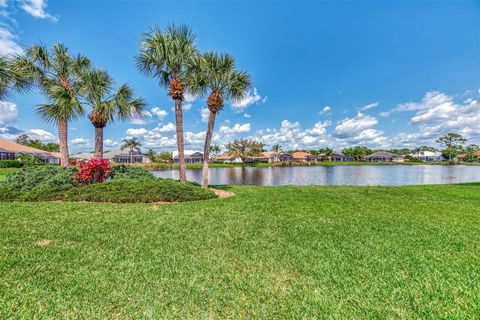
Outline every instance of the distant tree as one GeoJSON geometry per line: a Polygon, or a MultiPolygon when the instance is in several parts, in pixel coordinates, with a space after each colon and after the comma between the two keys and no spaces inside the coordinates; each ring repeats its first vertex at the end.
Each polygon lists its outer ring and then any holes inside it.
{"type": "Polygon", "coordinates": [[[229,154],[232,154],[239,157],[243,160],[250,157],[257,156],[262,152],[264,147],[263,143],[258,142],[254,140],[241,139],[237,139],[232,142],[226,145],[229,154]]]}
{"type": "Polygon", "coordinates": [[[158,155],[157,154],[153,149],[149,149],[146,153],[146,155],[147,155],[152,159],[156,159],[154,158],[158,155]]]}
{"type": "Polygon", "coordinates": [[[141,144],[136,137],[131,139],[128,139],[124,141],[123,145],[121,146],[121,150],[128,149],[129,149],[130,161],[130,163],[133,163],[133,155],[134,151],[140,151],[141,144]]]}
{"type": "Polygon", "coordinates": [[[26,134],[22,134],[18,136],[15,140],[16,143],[19,144],[23,145],[27,145],[30,140],[30,137],[26,134]]]}
{"type": "Polygon", "coordinates": [[[346,148],[342,150],[342,153],[345,155],[349,156],[354,157],[355,160],[360,160],[369,155],[373,153],[373,150],[363,146],[356,146],[354,147],[346,148]]]}
{"type": "Polygon", "coordinates": [[[271,151],[278,152],[280,152],[282,148],[280,144],[274,144],[271,149],[271,151]]]}
{"type": "Polygon", "coordinates": [[[59,144],[54,142],[44,143],[39,140],[35,139],[30,139],[30,137],[26,134],[22,134],[15,139],[15,142],[19,144],[31,147],[38,149],[47,151],[52,152],[59,152],[59,144]]]}
{"type": "Polygon", "coordinates": [[[209,151],[216,155],[220,154],[221,150],[221,147],[218,145],[211,145],[209,149],[211,150],[209,151]]]}
{"type": "Polygon", "coordinates": [[[159,152],[155,158],[155,161],[164,162],[172,162],[173,160],[173,156],[171,152],[159,152]]]}
{"type": "Polygon", "coordinates": [[[333,149],[326,147],[318,150],[318,153],[319,155],[323,155],[325,159],[327,159],[331,161],[333,156],[335,155],[335,153],[333,149]]]}
{"type": "Polygon", "coordinates": [[[480,147],[478,145],[474,144],[469,144],[471,145],[466,146],[464,150],[465,152],[466,160],[471,161],[473,161],[478,160],[479,156],[480,147]]]}
{"type": "Polygon", "coordinates": [[[392,149],[388,150],[388,152],[399,155],[406,155],[412,153],[412,150],[411,150],[407,148],[402,148],[404,149],[392,149]]]}
{"type": "Polygon", "coordinates": [[[436,142],[440,144],[441,146],[446,148],[443,151],[443,155],[448,158],[450,162],[452,160],[452,156],[456,156],[458,152],[462,149],[462,143],[466,142],[467,141],[462,135],[455,133],[449,133],[437,139],[436,142]]]}

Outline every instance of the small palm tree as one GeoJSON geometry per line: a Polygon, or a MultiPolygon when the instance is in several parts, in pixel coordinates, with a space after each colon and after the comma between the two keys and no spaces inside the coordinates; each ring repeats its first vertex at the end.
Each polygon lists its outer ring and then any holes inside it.
{"type": "Polygon", "coordinates": [[[280,144],[276,144],[272,146],[271,150],[275,152],[280,152],[282,148],[280,144]]]}
{"type": "Polygon", "coordinates": [[[80,75],[84,70],[90,67],[90,60],[81,55],[71,56],[68,51],[67,47],[61,44],[55,44],[50,52],[46,47],[39,45],[34,45],[27,49],[25,56],[16,56],[12,64],[12,68],[13,72],[21,75],[29,84],[38,86],[49,103],[38,105],[37,112],[41,118],[57,125],[59,140],[61,159],[61,165],[65,167],[69,165],[68,138],[68,123],[83,114],[84,110],[81,102],[79,93],[80,75]]]}
{"type": "Polygon", "coordinates": [[[130,161],[130,163],[133,163],[133,155],[134,151],[140,151],[141,144],[137,138],[131,138],[133,139],[128,139],[124,141],[123,145],[121,147],[122,152],[125,149],[129,149],[130,161]]]}
{"type": "Polygon", "coordinates": [[[213,145],[211,146],[210,147],[210,152],[211,152],[216,155],[218,155],[221,151],[221,147],[218,145],[213,145]]]}
{"type": "Polygon", "coordinates": [[[187,65],[190,60],[197,55],[197,50],[195,44],[195,37],[190,28],[184,25],[177,26],[172,24],[168,26],[163,31],[155,27],[148,32],[144,33],[140,45],[140,54],[136,59],[138,68],[143,74],[159,79],[160,85],[169,89],[168,95],[175,101],[176,132],[178,152],[179,170],[179,178],[181,182],[185,182],[186,178],[184,154],[183,118],[182,103],[186,87],[185,81],[187,70],[187,65]]]}
{"type": "Polygon", "coordinates": [[[86,103],[91,109],[88,117],[95,129],[95,144],[94,153],[96,157],[103,157],[103,135],[104,129],[108,123],[117,120],[124,120],[141,115],[145,107],[145,103],[143,99],[133,97],[133,89],[127,84],[122,84],[115,92],[114,87],[114,81],[106,71],[93,69],[87,71],[82,74],[81,88],[83,96],[85,97],[86,103]]]}
{"type": "Polygon", "coordinates": [[[250,87],[251,83],[250,77],[246,72],[236,70],[234,58],[227,54],[219,54],[212,52],[207,52],[192,60],[192,62],[189,66],[187,78],[187,83],[192,93],[202,96],[208,94],[207,102],[207,106],[210,112],[209,116],[204,147],[204,158],[202,174],[202,185],[204,188],[208,187],[208,177],[209,155],[211,141],[216,117],[217,113],[223,109],[225,99],[236,101],[242,98],[246,90],[250,87]]]}

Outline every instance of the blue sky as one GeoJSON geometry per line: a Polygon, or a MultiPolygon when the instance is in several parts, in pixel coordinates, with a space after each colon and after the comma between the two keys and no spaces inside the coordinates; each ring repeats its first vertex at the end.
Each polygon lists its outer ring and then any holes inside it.
{"type": "MultiPolygon", "coordinates": [[[[149,112],[142,119],[109,125],[106,130],[107,149],[118,147],[123,138],[136,136],[141,139],[145,147],[160,150],[175,149],[172,103],[154,79],[144,77],[136,69],[133,58],[136,54],[141,33],[153,25],[164,26],[171,22],[188,24],[197,35],[199,49],[228,52],[235,56],[239,67],[251,73],[254,86],[239,106],[228,103],[218,118],[214,143],[222,144],[236,138],[251,137],[265,142],[269,146],[279,142],[284,149],[332,147],[337,150],[354,145],[366,145],[373,148],[410,147],[417,145],[432,145],[439,135],[449,132],[461,132],[473,143],[480,143],[480,2],[224,2],[84,1],[0,0],[0,54],[18,52],[32,44],[41,42],[49,46],[59,42],[66,44],[72,52],[80,52],[91,58],[97,67],[107,69],[118,83],[129,82],[138,94],[147,100],[149,112]]],[[[14,96],[0,103],[0,137],[10,139],[23,132],[43,140],[56,140],[56,129],[42,122],[34,113],[35,106],[45,100],[37,92],[14,96]]],[[[188,97],[185,125],[187,149],[201,149],[206,124],[202,121],[203,100],[194,97],[188,97]]],[[[70,140],[74,152],[92,150],[93,130],[87,120],[71,123],[70,140]]]]}

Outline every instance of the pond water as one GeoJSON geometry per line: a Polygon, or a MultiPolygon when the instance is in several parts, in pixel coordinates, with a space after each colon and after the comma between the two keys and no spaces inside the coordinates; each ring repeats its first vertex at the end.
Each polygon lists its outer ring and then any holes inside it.
{"type": "MultiPolygon", "coordinates": [[[[339,165],[337,166],[309,166],[287,167],[271,167],[263,168],[247,167],[225,168],[210,168],[210,184],[262,185],[386,185],[390,186],[399,185],[439,184],[473,182],[480,181],[480,166],[467,166],[457,165],[453,166],[431,165],[373,165],[345,166],[339,165]]],[[[195,169],[187,169],[187,180],[201,183],[201,170],[195,169]]],[[[166,171],[154,171],[155,175],[164,178],[178,179],[178,170],[168,170],[166,171]]]]}

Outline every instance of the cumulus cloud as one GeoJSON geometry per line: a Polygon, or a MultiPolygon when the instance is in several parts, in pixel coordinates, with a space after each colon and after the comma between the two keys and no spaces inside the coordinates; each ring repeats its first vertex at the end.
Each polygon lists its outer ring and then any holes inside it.
{"type": "Polygon", "coordinates": [[[238,112],[239,113],[245,111],[246,108],[253,104],[261,103],[265,103],[267,101],[268,97],[261,97],[256,88],[252,89],[254,90],[250,90],[244,93],[243,97],[239,100],[232,103],[232,107],[234,112],[238,112]]]}
{"type": "Polygon", "coordinates": [[[22,47],[18,44],[17,39],[17,37],[9,30],[5,27],[1,26],[1,23],[0,26],[0,55],[19,54],[23,53],[23,51],[22,47]]]}
{"type": "MultiPolygon", "coordinates": [[[[143,125],[147,123],[152,117],[152,115],[149,111],[145,110],[140,114],[136,115],[130,122],[131,124],[138,125],[143,125]]],[[[153,109],[152,110],[153,112],[153,109]]]]}
{"type": "Polygon", "coordinates": [[[360,111],[355,117],[351,118],[347,118],[339,122],[335,129],[334,134],[337,137],[343,139],[358,136],[363,130],[371,128],[376,125],[378,121],[375,117],[363,114],[360,111]]]}
{"type": "Polygon", "coordinates": [[[192,105],[191,103],[187,103],[183,105],[182,104],[182,108],[184,111],[188,111],[191,110],[192,106],[192,105]]]}
{"type": "Polygon", "coordinates": [[[224,134],[233,134],[246,133],[250,131],[251,130],[251,126],[250,123],[246,123],[241,125],[237,123],[233,127],[223,126],[220,127],[219,131],[224,134]]]}
{"type": "Polygon", "coordinates": [[[184,101],[188,103],[192,103],[196,101],[197,97],[198,96],[193,95],[187,91],[184,95],[184,101]]]}
{"type": "Polygon", "coordinates": [[[104,142],[104,147],[109,148],[113,148],[118,146],[119,144],[118,142],[110,139],[105,139],[104,142]]]}
{"type": "Polygon", "coordinates": [[[16,104],[6,101],[0,101],[0,125],[2,125],[10,123],[16,120],[18,116],[18,112],[16,104]]]}
{"type": "Polygon", "coordinates": [[[50,142],[55,141],[57,140],[55,135],[50,132],[43,129],[30,129],[27,133],[31,139],[35,139],[39,140],[43,142],[50,142]]]}
{"type": "Polygon", "coordinates": [[[45,0],[22,0],[20,3],[20,7],[27,13],[36,18],[43,19],[48,19],[52,21],[58,21],[58,18],[46,12],[46,10],[47,4],[45,0]]]}
{"type": "Polygon", "coordinates": [[[85,138],[77,137],[79,138],[75,138],[70,141],[71,143],[72,144],[78,147],[79,146],[85,146],[90,144],[90,141],[87,139],[83,139],[85,138]]]}
{"type": "Polygon", "coordinates": [[[153,107],[155,108],[151,109],[151,113],[157,116],[157,118],[161,121],[165,120],[164,119],[168,114],[169,113],[165,110],[161,109],[157,107],[153,107]]]}
{"type": "Polygon", "coordinates": [[[130,137],[141,137],[145,135],[148,131],[147,129],[143,128],[130,128],[128,129],[127,130],[127,135],[130,137]]]}
{"type": "Polygon", "coordinates": [[[153,129],[153,131],[162,133],[166,132],[170,132],[175,131],[175,127],[173,123],[169,122],[168,124],[162,126],[156,127],[158,128],[153,129]]]}
{"type": "Polygon", "coordinates": [[[210,112],[208,108],[203,108],[200,110],[201,120],[202,122],[207,123],[208,123],[209,117],[210,112]]]}
{"type": "Polygon", "coordinates": [[[332,109],[331,108],[330,106],[326,106],[319,112],[319,116],[320,115],[330,114],[332,109]]]}

